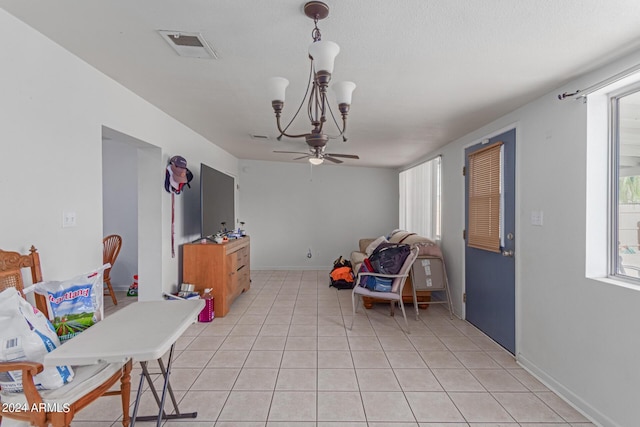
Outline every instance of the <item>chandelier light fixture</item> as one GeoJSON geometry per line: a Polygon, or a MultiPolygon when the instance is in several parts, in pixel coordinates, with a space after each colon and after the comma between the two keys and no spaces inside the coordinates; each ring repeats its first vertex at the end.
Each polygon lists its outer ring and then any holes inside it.
{"type": "Polygon", "coordinates": [[[284,105],[286,89],[289,83],[287,79],[280,77],[271,78],[268,87],[276,119],[277,128],[280,134],[276,139],[281,140],[282,136],[293,138],[305,138],[306,142],[315,156],[308,159],[313,164],[322,164],[324,149],[329,139],[341,137],[346,141],[346,124],[352,98],[352,93],[356,86],[353,82],[346,81],[337,83],[331,85],[342,117],[342,126],[338,124],[327,98],[327,91],[333,72],[335,59],[340,50],[339,46],[335,43],[330,41],[323,41],[317,23],[328,16],[329,8],[325,3],[318,1],[312,1],[305,4],[304,11],[305,15],[313,20],[315,26],[312,32],[313,41],[308,50],[310,61],[310,74],[305,95],[297,111],[289,123],[283,128],[281,122],[281,115],[284,105]],[[311,131],[303,134],[292,134],[286,132],[296,118],[306,102],[311,131]],[[325,123],[330,115],[339,132],[337,136],[331,138],[325,131],[325,123]]]}

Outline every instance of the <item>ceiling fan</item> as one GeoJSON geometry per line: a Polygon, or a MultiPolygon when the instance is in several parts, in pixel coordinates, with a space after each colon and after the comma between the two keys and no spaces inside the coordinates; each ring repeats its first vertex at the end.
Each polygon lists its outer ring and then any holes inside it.
{"type": "Polygon", "coordinates": [[[304,155],[296,158],[292,160],[298,160],[308,158],[310,163],[314,165],[318,165],[322,164],[325,159],[334,163],[344,163],[338,157],[353,159],[359,159],[359,156],[355,155],[348,154],[326,153],[324,151],[325,146],[315,146],[310,148],[308,153],[301,152],[287,151],[274,151],[274,153],[299,154],[304,155]]]}

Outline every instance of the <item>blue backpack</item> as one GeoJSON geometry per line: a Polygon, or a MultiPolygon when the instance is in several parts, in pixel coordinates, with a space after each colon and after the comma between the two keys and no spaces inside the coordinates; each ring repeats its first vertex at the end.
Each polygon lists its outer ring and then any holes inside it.
{"type": "MultiPolygon", "coordinates": [[[[362,276],[359,285],[373,291],[382,292],[390,292],[392,288],[393,279],[389,278],[384,278],[372,276],[362,276]]],[[[369,261],[369,259],[365,259],[360,267],[359,272],[374,272],[369,261]]]]}

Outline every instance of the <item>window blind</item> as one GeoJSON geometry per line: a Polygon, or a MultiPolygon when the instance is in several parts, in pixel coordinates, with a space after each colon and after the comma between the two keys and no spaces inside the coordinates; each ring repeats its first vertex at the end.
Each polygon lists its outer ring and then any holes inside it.
{"type": "Polygon", "coordinates": [[[404,171],[399,174],[399,228],[436,240],[440,239],[440,193],[441,157],[439,156],[426,162],[404,171]]]}
{"type": "Polygon", "coordinates": [[[497,142],[468,155],[469,174],[468,209],[468,246],[494,252],[500,252],[501,232],[501,192],[502,188],[501,181],[501,152],[502,142],[497,142]]]}

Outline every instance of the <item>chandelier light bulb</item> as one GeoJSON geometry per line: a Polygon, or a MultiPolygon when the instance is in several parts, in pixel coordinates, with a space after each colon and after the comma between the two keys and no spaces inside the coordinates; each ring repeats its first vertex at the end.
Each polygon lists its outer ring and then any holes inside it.
{"type": "Polygon", "coordinates": [[[279,101],[284,103],[285,99],[286,88],[288,87],[289,83],[287,79],[280,77],[274,77],[269,79],[267,87],[268,91],[271,101],[279,101]]]}
{"type": "Polygon", "coordinates": [[[335,94],[337,103],[340,104],[344,104],[351,105],[352,97],[353,92],[356,87],[355,83],[348,81],[342,81],[344,82],[339,82],[333,85],[332,88],[335,94]]]}
{"type": "Polygon", "coordinates": [[[309,162],[313,165],[317,165],[315,166],[322,164],[324,160],[323,158],[310,157],[309,160],[309,162]]]}
{"type": "Polygon", "coordinates": [[[316,73],[323,71],[330,73],[333,73],[334,61],[340,50],[339,46],[335,43],[330,41],[316,41],[309,46],[309,55],[313,59],[316,73]]]}

